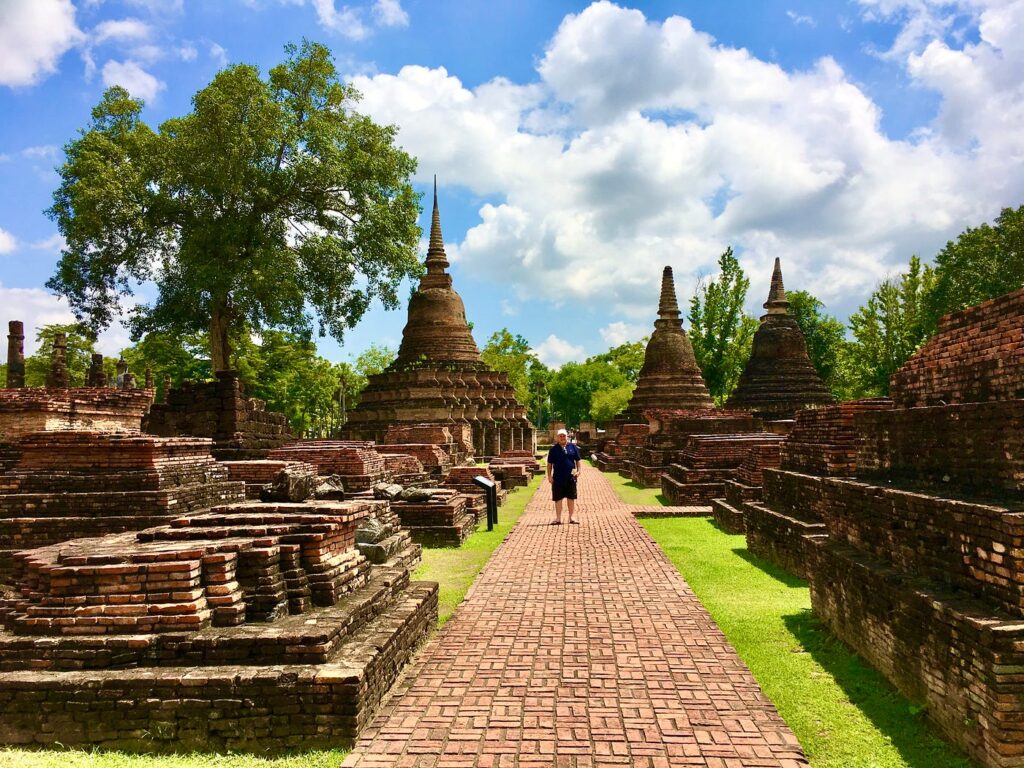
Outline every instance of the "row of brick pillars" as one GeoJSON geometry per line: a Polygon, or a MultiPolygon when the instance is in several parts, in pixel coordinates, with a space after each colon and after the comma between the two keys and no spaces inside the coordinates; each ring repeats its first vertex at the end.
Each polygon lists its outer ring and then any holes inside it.
{"type": "MultiPolygon", "coordinates": [[[[22,321],[9,321],[6,388],[25,388],[24,325],[22,321]]],[[[70,384],[67,363],[67,338],[65,333],[57,333],[54,338],[50,369],[46,379],[46,386],[50,388],[68,388],[70,384]]],[[[112,384],[104,370],[104,355],[94,352],[86,377],[85,387],[108,387],[112,384]]],[[[117,361],[116,374],[113,386],[124,389],[135,389],[136,385],[135,375],[129,372],[127,363],[122,358],[117,361]]],[[[154,378],[151,370],[147,368],[145,374],[145,388],[150,389],[154,388],[154,378]]],[[[164,376],[164,392],[171,386],[170,377],[164,376]]]]}

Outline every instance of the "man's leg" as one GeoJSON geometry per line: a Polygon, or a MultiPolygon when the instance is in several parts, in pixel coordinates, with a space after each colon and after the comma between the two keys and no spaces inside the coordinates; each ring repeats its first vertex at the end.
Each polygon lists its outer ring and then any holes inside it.
{"type": "Polygon", "coordinates": [[[556,522],[561,523],[562,507],[563,502],[560,498],[559,500],[555,501],[555,516],[556,522]]]}
{"type": "Polygon", "coordinates": [[[571,523],[573,522],[573,517],[575,504],[575,500],[571,498],[567,499],[568,518],[568,522],[571,523]]]}

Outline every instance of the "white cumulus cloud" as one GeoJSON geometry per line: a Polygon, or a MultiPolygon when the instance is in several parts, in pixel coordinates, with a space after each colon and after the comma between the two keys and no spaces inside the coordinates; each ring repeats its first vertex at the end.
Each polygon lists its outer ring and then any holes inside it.
{"type": "Polygon", "coordinates": [[[540,344],[531,350],[541,362],[550,367],[558,367],[569,361],[580,360],[586,356],[583,346],[573,344],[552,334],[540,344]]]}
{"type": "Polygon", "coordinates": [[[30,86],[56,71],[58,63],[63,54],[81,40],[83,36],[75,21],[75,9],[70,0],[3,0],[0,4],[0,85],[15,86],[30,86]]]}
{"type": "Polygon", "coordinates": [[[17,246],[17,240],[11,233],[0,227],[0,255],[9,253],[14,251],[17,246]]]}
{"type": "Polygon", "coordinates": [[[110,60],[103,66],[102,77],[104,85],[108,87],[118,85],[126,88],[133,97],[142,99],[147,102],[151,102],[165,87],[164,83],[145,70],[137,62],[130,60],[124,61],[110,60]]]}
{"type": "Polygon", "coordinates": [[[1024,2],[993,2],[978,16],[980,43],[933,42],[907,55],[904,65],[920,85],[940,93],[940,113],[908,137],[889,137],[881,127],[881,109],[835,60],[826,56],[804,70],[789,70],[717,41],[681,16],[653,22],[641,12],[601,1],[565,18],[547,45],[534,82],[516,83],[501,77],[471,88],[442,67],[405,66],[398,73],[355,77],[365,112],[400,127],[399,142],[419,159],[420,181],[436,172],[441,184],[459,184],[488,199],[462,242],[453,244],[462,268],[484,276],[499,275],[521,295],[559,303],[598,301],[632,323],[651,318],[662,266],[673,265],[683,304],[699,276],[714,273],[718,255],[731,244],[752,281],[750,308],[756,310],[766,292],[774,257],[781,256],[789,285],[813,291],[839,315],[856,308],[879,279],[904,266],[912,253],[929,256],[966,226],[993,218],[1003,206],[1024,202],[1024,95],[1019,31],[1024,2]]]}
{"type": "Polygon", "coordinates": [[[600,329],[599,333],[604,341],[610,346],[618,346],[626,343],[639,341],[653,332],[653,328],[644,325],[627,323],[620,321],[616,321],[600,329]]]}
{"type": "Polygon", "coordinates": [[[401,27],[408,26],[409,22],[409,17],[407,12],[403,9],[399,0],[376,0],[373,10],[379,24],[386,27],[401,27]]]}

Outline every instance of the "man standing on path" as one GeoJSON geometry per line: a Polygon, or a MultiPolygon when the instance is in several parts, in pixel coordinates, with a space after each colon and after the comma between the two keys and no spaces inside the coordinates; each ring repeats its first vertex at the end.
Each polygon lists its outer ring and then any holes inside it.
{"type": "Polygon", "coordinates": [[[580,468],[581,456],[575,444],[569,443],[567,430],[559,429],[557,433],[557,442],[550,450],[547,457],[547,479],[552,487],[552,497],[555,504],[555,520],[550,524],[561,525],[563,499],[568,501],[568,524],[578,524],[578,521],[573,519],[575,503],[577,496],[577,480],[580,468]]]}

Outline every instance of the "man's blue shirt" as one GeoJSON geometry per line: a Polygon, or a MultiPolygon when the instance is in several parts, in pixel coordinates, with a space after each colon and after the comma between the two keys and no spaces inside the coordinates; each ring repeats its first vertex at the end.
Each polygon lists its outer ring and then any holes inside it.
{"type": "Polygon", "coordinates": [[[553,483],[565,482],[571,479],[571,472],[581,458],[580,454],[575,444],[567,443],[564,447],[556,443],[549,451],[547,459],[548,463],[553,469],[553,483]]]}

